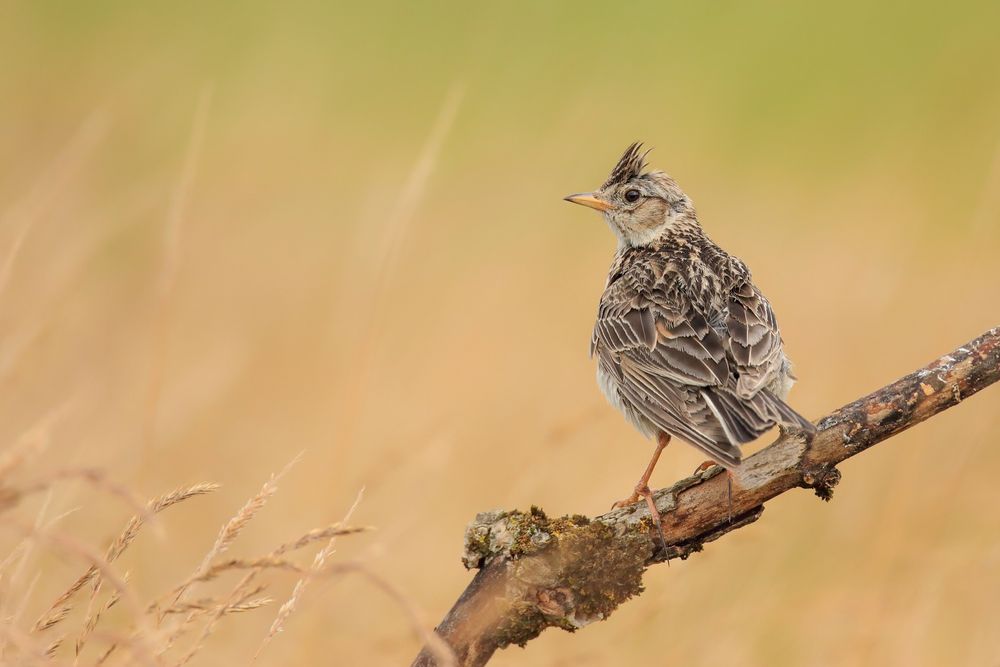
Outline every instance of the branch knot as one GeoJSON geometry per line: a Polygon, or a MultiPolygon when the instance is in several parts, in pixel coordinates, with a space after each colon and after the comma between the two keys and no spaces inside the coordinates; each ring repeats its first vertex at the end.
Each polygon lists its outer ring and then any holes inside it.
{"type": "Polygon", "coordinates": [[[838,484],[841,479],[841,473],[834,465],[826,463],[822,463],[809,466],[804,466],[802,472],[802,478],[801,486],[804,488],[811,488],[819,498],[825,501],[831,500],[834,487],[838,484]]]}

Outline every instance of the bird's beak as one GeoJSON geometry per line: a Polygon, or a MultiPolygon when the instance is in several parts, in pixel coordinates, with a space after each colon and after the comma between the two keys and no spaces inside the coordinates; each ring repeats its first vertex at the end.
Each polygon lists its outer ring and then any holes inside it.
{"type": "Polygon", "coordinates": [[[581,193],[574,194],[564,197],[564,200],[592,208],[601,211],[606,211],[614,207],[610,202],[596,196],[592,193],[581,193]]]}

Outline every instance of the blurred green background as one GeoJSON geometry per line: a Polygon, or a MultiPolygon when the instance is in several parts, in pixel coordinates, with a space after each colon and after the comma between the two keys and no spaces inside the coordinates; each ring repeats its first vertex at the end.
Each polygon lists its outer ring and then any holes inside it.
{"type": "MultiPolygon", "coordinates": [[[[362,485],[367,491],[355,519],[379,531],[341,543],[338,560],[361,559],[405,593],[433,625],[470,579],[459,563],[463,525],[479,510],[540,505],[550,513],[598,513],[629,492],[650,448],[600,397],[586,353],[593,317],[615,241],[598,217],[560,201],[563,195],[600,185],[624,146],[639,138],[655,148],[650,163],[671,173],[692,198],[711,237],[746,261],[775,308],[800,380],[790,399],[805,416],[817,417],[1000,324],[997,259],[1000,241],[1000,3],[718,3],[245,3],[7,2],[0,4],[0,359],[0,435],[9,443],[46,413],[69,402],[49,452],[51,466],[97,465],[146,496],[205,478],[224,484],[221,492],[166,521],[166,543],[148,534],[129,555],[134,584],[145,597],[160,593],[196,566],[223,521],[275,471],[304,449],[305,457],[245,538],[255,553],[343,514],[362,485]]],[[[763,518],[688,561],[650,570],[645,595],[576,635],[550,630],[527,648],[502,651],[496,665],[611,665],[642,661],[697,665],[1000,665],[1000,515],[991,511],[1000,456],[1000,392],[994,389],[843,466],[844,480],[829,506],[802,492],[774,501],[763,518]]],[[[259,663],[404,665],[420,647],[403,610],[364,581],[348,577],[315,589],[259,663]]],[[[264,611],[222,626],[198,664],[244,664],[274,616],[264,611]]],[[[87,501],[63,526],[80,538],[102,546],[129,512],[119,502],[87,501]]],[[[31,599],[39,610],[77,574],[77,565],[51,558],[31,599]]],[[[662,486],[691,471],[703,459],[694,449],[670,447],[654,478],[662,486]]],[[[81,506],[80,488],[58,493],[55,510],[81,506]]]]}

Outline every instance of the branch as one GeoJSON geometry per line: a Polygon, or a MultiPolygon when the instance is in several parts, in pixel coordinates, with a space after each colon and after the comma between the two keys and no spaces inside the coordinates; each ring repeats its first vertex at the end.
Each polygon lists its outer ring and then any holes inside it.
{"type": "MultiPolygon", "coordinates": [[[[841,476],[835,465],[958,403],[1000,379],[1000,330],[999,326],[923,368],[837,410],[819,420],[817,436],[807,445],[800,437],[786,433],[768,447],[746,459],[732,477],[732,509],[730,513],[727,477],[718,465],[654,493],[666,537],[666,551],[660,546],[644,502],[589,519],[578,515],[550,519],[540,510],[480,513],[468,527],[465,538],[465,566],[480,569],[436,631],[452,649],[460,667],[484,666],[498,648],[525,644],[551,625],[571,631],[607,617],[620,603],[642,592],[641,577],[647,566],[673,558],[686,558],[708,542],[759,519],[765,502],[793,488],[810,488],[827,501],[841,476]]],[[[413,667],[441,665],[426,647],[414,660],[413,667]]]]}

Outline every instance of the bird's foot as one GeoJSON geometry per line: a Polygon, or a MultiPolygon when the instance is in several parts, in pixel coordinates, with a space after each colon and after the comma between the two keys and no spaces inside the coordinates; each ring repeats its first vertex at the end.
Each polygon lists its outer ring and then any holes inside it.
{"type": "Polygon", "coordinates": [[[639,484],[635,488],[632,494],[627,498],[615,502],[612,506],[611,510],[627,507],[638,503],[640,499],[644,499],[647,505],[652,523],[656,527],[659,538],[660,544],[666,555],[668,547],[663,532],[661,515],[655,504],[655,500],[649,486],[645,484],[639,484]]]}
{"type": "Polygon", "coordinates": [[[611,507],[611,510],[620,509],[637,503],[641,496],[641,495],[637,486],[637,489],[627,498],[614,502],[611,507]]]}
{"type": "Polygon", "coordinates": [[[695,470],[693,474],[698,475],[706,471],[714,466],[720,465],[718,463],[712,460],[706,460],[698,466],[695,470]]]}

